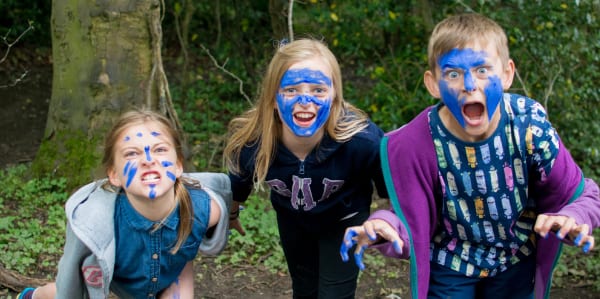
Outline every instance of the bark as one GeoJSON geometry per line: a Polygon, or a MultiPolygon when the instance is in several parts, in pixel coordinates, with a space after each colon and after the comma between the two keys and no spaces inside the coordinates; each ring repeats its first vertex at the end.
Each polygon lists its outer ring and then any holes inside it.
{"type": "Polygon", "coordinates": [[[137,1],[123,0],[53,0],[51,22],[53,68],[52,93],[44,139],[32,166],[33,173],[39,176],[49,173],[72,178],[70,186],[76,186],[104,175],[104,171],[98,168],[103,136],[119,114],[134,107],[147,107],[165,113],[179,126],[171,101],[166,78],[162,67],[161,52],[162,33],[160,25],[161,17],[161,2],[157,0],[141,0],[137,1]]]}

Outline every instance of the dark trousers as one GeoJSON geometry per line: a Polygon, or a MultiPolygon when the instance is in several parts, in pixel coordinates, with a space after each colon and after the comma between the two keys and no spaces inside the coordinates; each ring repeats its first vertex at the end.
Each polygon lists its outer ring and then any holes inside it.
{"type": "Polygon", "coordinates": [[[368,212],[363,212],[341,221],[333,221],[323,227],[315,227],[307,223],[302,223],[302,218],[294,217],[287,215],[277,215],[280,238],[292,281],[293,298],[337,299],[348,298],[354,298],[359,270],[355,264],[352,253],[348,262],[343,262],[340,253],[340,248],[346,227],[362,224],[368,218],[368,212]]]}
{"type": "Polygon", "coordinates": [[[482,298],[491,298],[530,299],[534,298],[535,256],[532,255],[527,258],[512,266],[504,272],[499,273],[493,277],[482,278],[474,277],[467,277],[463,274],[435,263],[431,261],[430,285],[429,287],[428,298],[442,298],[446,299],[453,298],[467,299],[482,298]]]}

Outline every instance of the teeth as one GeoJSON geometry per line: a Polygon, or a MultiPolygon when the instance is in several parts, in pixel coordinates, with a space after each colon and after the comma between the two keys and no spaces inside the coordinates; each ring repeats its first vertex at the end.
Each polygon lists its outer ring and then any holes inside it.
{"type": "Polygon", "coordinates": [[[142,178],[143,181],[157,180],[161,177],[157,174],[153,173],[154,174],[150,174],[146,175],[143,177],[142,178]]]}
{"type": "Polygon", "coordinates": [[[313,114],[311,113],[297,113],[296,116],[298,118],[307,119],[313,117],[313,114]]]}

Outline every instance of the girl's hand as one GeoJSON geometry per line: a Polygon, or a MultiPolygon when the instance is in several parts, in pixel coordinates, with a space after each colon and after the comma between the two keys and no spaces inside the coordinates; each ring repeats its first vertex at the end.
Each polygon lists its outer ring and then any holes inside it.
{"type": "Polygon", "coordinates": [[[573,241],[573,244],[578,247],[581,247],[583,252],[587,253],[594,248],[595,241],[593,236],[589,235],[590,231],[588,224],[579,225],[578,226],[574,218],[560,215],[552,216],[543,214],[539,214],[534,227],[534,231],[544,238],[546,238],[550,232],[554,232],[557,238],[562,239],[567,238],[573,241]]]}
{"type": "Polygon", "coordinates": [[[403,242],[394,228],[388,222],[378,219],[365,221],[362,226],[355,226],[347,228],[344,237],[340,250],[341,257],[344,262],[349,261],[348,251],[356,244],[356,248],[354,254],[355,262],[359,269],[364,270],[365,267],[362,259],[364,251],[371,245],[382,240],[386,240],[393,243],[394,250],[399,254],[402,254],[402,250],[403,242]]]}

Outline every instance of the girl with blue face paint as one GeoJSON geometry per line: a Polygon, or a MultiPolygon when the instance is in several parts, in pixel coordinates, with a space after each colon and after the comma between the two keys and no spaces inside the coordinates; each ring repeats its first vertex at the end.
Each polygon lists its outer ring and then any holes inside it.
{"type": "Polygon", "coordinates": [[[255,187],[265,186],[270,189],[270,199],[276,213],[280,238],[292,281],[293,298],[354,298],[359,269],[339,259],[339,245],[346,227],[362,223],[369,214],[374,182],[380,196],[386,197],[379,158],[379,143],[383,133],[364,113],[343,99],[341,72],[334,54],[320,41],[305,39],[281,45],[269,65],[256,106],[230,123],[230,138],[223,153],[229,170],[234,200],[231,212],[232,226],[243,234],[243,229],[238,219],[240,203],[246,200],[255,187]]]}
{"type": "Polygon", "coordinates": [[[515,70],[514,62],[509,58],[507,38],[502,28],[489,18],[473,13],[448,17],[435,27],[428,45],[429,70],[424,73],[424,84],[432,96],[442,100],[438,104],[427,108],[406,125],[387,134],[382,141],[382,163],[393,209],[376,211],[364,224],[347,229],[341,248],[343,258],[347,259],[353,245],[357,266],[363,269],[362,256],[368,246],[373,245],[386,255],[410,260],[411,298],[510,298],[519,299],[546,298],[549,294],[552,272],[560,253],[561,243],[577,246],[586,254],[595,247],[592,229],[600,226],[600,191],[595,181],[585,178],[549,121],[541,104],[524,96],[505,92],[511,85],[515,70]]]}
{"type": "Polygon", "coordinates": [[[106,136],[103,162],[109,178],[83,187],[70,197],[66,205],[68,225],[65,252],[60,261],[56,283],[51,283],[36,289],[30,288],[19,294],[18,298],[108,298],[110,291],[122,298],[194,298],[194,279],[192,262],[199,251],[215,254],[223,248],[200,246],[203,240],[213,241],[216,235],[226,241],[230,195],[228,177],[221,173],[183,174],[183,157],[179,135],[168,119],[152,111],[141,110],[124,113],[106,136]],[[209,228],[217,226],[209,239],[204,235],[209,228]]]}

